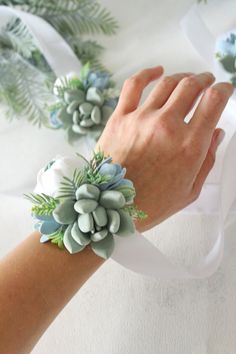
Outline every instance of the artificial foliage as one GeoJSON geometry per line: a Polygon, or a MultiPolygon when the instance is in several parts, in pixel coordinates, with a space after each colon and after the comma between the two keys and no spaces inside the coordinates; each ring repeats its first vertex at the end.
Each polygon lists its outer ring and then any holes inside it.
{"type": "Polygon", "coordinates": [[[117,104],[119,95],[117,90],[114,88],[114,84],[107,72],[95,71],[91,70],[90,65],[86,64],[82,68],[79,74],[72,74],[57,79],[54,86],[54,92],[56,99],[55,103],[49,107],[50,113],[50,122],[53,128],[66,130],[68,142],[72,143],[77,140],[82,136],[89,136],[97,140],[114,110],[117,104]]]}
{"type": "MultiPolygon", "coordinates": [[[[0,101],[6,108],[6,113],[9,118],[15,117],[19,118],[23,117],[38,125],[48,125],[48,114],[45,102],[52,103],[54,99],[52,92],[52,88],[56,78],[54,74],[40,51],[37,47],[31,34],[27,27],[17,17],[12,17],[5,27],[1,28],[0,33],[0,73],[1,77],[0,84],[0,101]]],[[[44,0],[28,0],[24,1],[18,0],[11,1],[5,0],[0,0],[0,5],[7,5],[36,15],[41,17],[54,27],[62,36],[71,47],[83,65],[89,61],[92,69],[97,70],[108,71],[103,65],[100,60],[100,56],[104,48],[101,45],[98,40],[100,35],[114,35],[118,27],[117,22],[107,9],[101,6],[97,1],[91,0],[54,0],[50,1],[44,0]]]]}
{"type": "MultiPolygon", "coordinates": [[[[88,245],[97,255],[106,259],[110,257],[115,247],[114,235],[121,237],[126,237],[133,234],[135,231],[134,219],[144,219],[147,215],[142,211],[138,210],[134,203],[135,194],[135,188],[131,180],[124,178],[127,170],[120,165],[112,162],[112,157],[106,157],[103,153],[98,151],[89,162],[85,159],[86,164],[83,168],[75,169],[72,178],[64,176],[57,196],[50,196],[43,193],[39,194],[30,194],[26,196],[33,204],[31,211],[35,222],[35,227],[41,234],[40,242],[42,243],[50,241],[62,249],[66,249],[72,254],[82,251],[88,245]]],[[[54,160],[47,165],[44,171],[53,168],[54,160]]],[[[78,158],[84,158],[79,155],[78,158]]]]}
{"type": "Polygon", "coordinates": [[[235,33],[231,33],[226,39],[220,39],[217,44],[217,50],[216,57],[219,61],[224,69],[230,76],[230,80],[234,87],[236,87],[236,35],[235,33]]]}

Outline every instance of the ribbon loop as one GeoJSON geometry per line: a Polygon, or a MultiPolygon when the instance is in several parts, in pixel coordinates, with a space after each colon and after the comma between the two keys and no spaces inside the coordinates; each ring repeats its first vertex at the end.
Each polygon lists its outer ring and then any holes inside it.
{"type": "Polygon", "coordinates": [[[23,22],[28,28],[32,34],[39,48],[56,76],[60,76],[68,74],[70,72],[79,72],[81,68],[80,62],[73,51],[67,43],[63,38],[51,25],[41,18],[35,15],[31,14],[5,6],[0,6],[0,27],[4,27],[12,16],[15,16],[22,20],[23,22]]]}

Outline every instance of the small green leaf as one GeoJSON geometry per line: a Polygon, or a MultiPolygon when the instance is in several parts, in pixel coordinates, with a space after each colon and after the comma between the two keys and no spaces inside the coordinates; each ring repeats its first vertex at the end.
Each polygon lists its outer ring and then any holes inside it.
{"type": "Polygon", "coordinates": [[[90,69],[90,64],[89,62],[84,65],[83,66],[80,71],[80,77],[81,81],[85,80],[87,77],[89,73],[90,69]]]}
{"type": "Polygon", "coordinates": [[[140,210],[139,211],[136,205],[128,205],[124,207],[123,210],[129,213],[129,214],[132,218],[133,219],[138,219],[142,220],[147,218],[148,216],[144,211],[140,210]]]}
{"type": "Polygon", "coordinates": [[[234,73],[236,72],[235,63],[235,57],[231,56],[227,55],[229,56],[226,56],[220,59],[220,63],[221,63],[226,71],[230,73],[234,73]]]}

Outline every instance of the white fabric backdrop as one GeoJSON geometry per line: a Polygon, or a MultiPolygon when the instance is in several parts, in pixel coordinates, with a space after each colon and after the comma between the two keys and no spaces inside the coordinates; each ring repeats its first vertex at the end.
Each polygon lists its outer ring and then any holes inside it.
{"type": "MultiPolygon", "coordinates": [[[[34,349],[33,354],[73,354],[77,353],[90,354],[157,354],[234,354],[236,350],[236,341],[234,330],[234,323],[236,316],[236,302],[234,295],[236,288],[236,276],[234,276],[236,247],[234,235],[236,225],[232,225],[226,232],[226,249],[222,265],[216,274],[208,280],[200,281],[156,281],[133,273],[121,267],[111,260],[107,261],[84,286],[58,317],[34,349]]],[[[199,71],[207,69],[181,31],[178,23],[193,2],[185,0],[167,0],[163,3],[159,0],[126,0],[114,1],[105,0],[100,1],[114,12],[120,23],[118,36],[102,40],[108,51],[104,55],[105,64],[115,73],[115,78],[120,84],[128,76],[140,68],[161,63],[165,65],[168,74],[178,71],[199,71]]],[[[2,118],[0,124],[0,138],[1,166],[0,183],[1,201],[0,208],[2,237],[0,239],[0,255],[3,255],[31,231],[31,223],[28,203],[15,193],[21,189],[23,193],[32,189],[37,171],[45,162],[58,153],[68,154],[74,150],[65,143],[62,146],[63,132],[50,132],[45,129],[38,130],[27,123],[15,121],[11,125],[2,118]],[[5,196],[6,192],[10,192],[13,196],[5,196]]],[[[207,234],[213,227],[214,215],[208,216],[197,215],[190,218],[183,215],[176,215],[146,235],[164,252],[177,262],[181,262],[188,266],[197,262],[208,250],[211,243],[207,234]]],[[[203,16],[216,35],[235,26],[234,14],[236,7],[233,0],[209,0],[209,6],[201,6],[203,16]]]]}

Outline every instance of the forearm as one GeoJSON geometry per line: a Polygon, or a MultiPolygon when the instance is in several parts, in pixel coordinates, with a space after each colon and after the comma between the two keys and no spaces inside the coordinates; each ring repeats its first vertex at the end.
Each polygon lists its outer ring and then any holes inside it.
{"type": "Polygon", "coordinates": [[[14,354],[29,353],[37,342],[40,337],[57,315],[92,274],[102,265],[105,260],[97,256],[88,246],[81,252],[73,255],[59,249],[50,243],[44,244],[39,244],[39,234],[36,232],[31,235],[15,249],[0,261],[0,353],[9,354],[14,354]]]}

